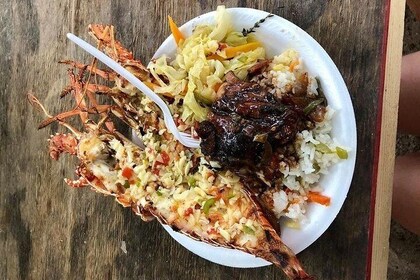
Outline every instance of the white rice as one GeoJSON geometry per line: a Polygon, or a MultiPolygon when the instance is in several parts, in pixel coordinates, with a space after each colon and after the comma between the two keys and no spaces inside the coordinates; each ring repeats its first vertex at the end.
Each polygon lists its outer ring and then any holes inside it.
{"type": "MultiPolygon", "coordinates": [[[[321,176],[328,173],[328,168],[340,160],[336,150],[339,146],[331,135],[331,120],[335,112],[333,108],[327,106],[327,110],[323,122],[319,123],[315,123],[315,128],[311,130],[305,130],[297,134],[294,146],[298,158],[295,163],[290,167],[286,160],[280,163],[280,170],[284,177],[282,183],[289,189],[287,194],[283,189],[273,193],[273,211],[278,218],[283,217],[288,217],[296,224],[308,221],[305,216],[307,204],[307,195],[309,191],[314,192],[322,192],[323,190],[319,183],[321,176]],[[321,150],[329,150],[328,153],[321,150]],[[323,149],[316,149],[321,146],[323,149]]],[[[293,89],[298,76],[302,74],[302,61],[298,58],[298,54],[294,50],[289,50],[274,58],[270,66],[269,74],[264,75],[260,83],[265,86],[270,85],[274,85],[274,93],[279,97],[293,89]],[[292,61],[299,63],[292,70],[289,66],[292,61]]],[[[308,95],[318,95],[318,82],[314,77],[308,76],[308,95]]]]}

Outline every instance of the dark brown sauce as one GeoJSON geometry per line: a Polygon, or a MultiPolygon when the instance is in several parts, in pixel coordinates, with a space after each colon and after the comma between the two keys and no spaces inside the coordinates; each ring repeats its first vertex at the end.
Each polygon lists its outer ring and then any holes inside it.
{"type": "Polygon", "coordinates": [[[258,84],[253,82],[236,81],[232,83],[226,83],[223,95],[213,103],[208,119],[198,125],[197,132],[202,140],[201,144],[202,152],[213,160],[217,160],[224,166],[232,167],[237,166],[248,166],[254,169],[262,164],[267,164],[276,148],[291,142],[295,139],[297,133],[305,128],[305,122],[309,118],[303,114],[301,106],[292,103],[288,104],[280,101],[272,94],[258,84]]]}

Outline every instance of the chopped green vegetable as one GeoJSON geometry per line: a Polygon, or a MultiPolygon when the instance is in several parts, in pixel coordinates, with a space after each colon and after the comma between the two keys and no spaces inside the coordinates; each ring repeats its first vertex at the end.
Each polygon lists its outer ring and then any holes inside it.
{"type": "Polygon", "coordinates": [[[336,147],[336,153],[340,159],[347,159],[348,157],[348,153],[345,149],[338,147],[336,147]]]}
{"type": "Polygon", "coordinates": [[[125,181],[124,186],[123,184],[124,188],[129,188],[130,187],[130,183],[127,181],[125,181]]]}
{"type": "Polygon", "coordinates": [[[196,187],[196,179],[193,177],[189,177],[188,180],[188,185],[191,187],[196,187]]]}
{"type": "Polygon", "coordinates": [[[158,196],[162,196],[162,191],[161,193],[158,189],[156,192],[156,193],[158,196]]]}
{"type": "Polygon", "coordinates": [[[251,228],[245,225],[243,225],[243,232],[247,234],[254,235],[255,233],[255,231],[251,228]]]}
{"type": "Polygon", "coordinates": [[[303,110],[304,114],[306,114],[306,115],[312,112],[316,107],[324,102],[324,98],[319,98],[321,99],[317,99],[309,103],[303,110]]]}
{"type": "Polygon", "coordinates": [[[228,199],[232,199],[231,198],[235,197],[235,193],[232,191],[230,191],[227,197],[228,199]]]}
{"type": "Polygon", "coordinates": [[[210,207],[212,207],[215,203],[216,199],[215,201],[215,198],[211,198],[207,200],[204,204],[203,208],[203,212],[207,215],[209,213],[210,207]]]}
{"type": "Polygon", "coordinates": [[[316,79],[318,86],[317,92],[318,92],[319,97],[323,98],[324,100],[324,105],[327,106],[328,104],[328,102],[323,91],[320,80],[317,76],[315,79],[316,79]]]}
{"type": "Polygon", "coordinates": [[[243,56],[241,57],[239,57],[238,60],[239,61],[243,63],[246,63],[247,61],[247,57],[243,56]]]}
{"type": "Polygon", "coordinates": [[[315,149],[320,152],[325,154],[326,153],[332,153],[332,151],[327,145],[323,143],[320,143],[315,145],[315,149]]]}
{"type": "Polygon", "coordinates": [[[317,162],[314,162],[313,165],[314,170],[315,168],[315,173],[318,173],[319,172],[321,168],[317,162]]]}

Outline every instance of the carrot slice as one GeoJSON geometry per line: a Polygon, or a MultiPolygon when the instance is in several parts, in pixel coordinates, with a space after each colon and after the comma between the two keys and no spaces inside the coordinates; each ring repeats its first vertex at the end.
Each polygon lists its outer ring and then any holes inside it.
{"type": "Polygon", "coordinates": [[[170,160],[170,156],[164,151],[161,152],[162,161],[163,161],[162,163],[167,166],[170,160]]]}
{"type": "Polygon", "coordinates": [[[132,169],[129,167],[125,167],[122,172],[122,176],[126,178],[126,179],[130,179],[133,175],[134,173],[133,169],[132,169]]]}
{"type": "Polygon", "coordinates": [[[330,197],[328,197],[316,192],[309,192],[307,195],[309,203],[310,202],[314,202],[327,206],[329,206],[331,201],[330,197]]]}
{"type": "Polygon", "coordinates": [[[206,57],[207,60],[217,60],[221,61],[221,62],[225,60],[226,59],[216,54],[212,54],[206,57]]]}
{"type": "Polygon", "coordinates": [[[291,62],[289,66],[290,71],[293,72],[295,67],[299,64],[299,61],[297,60],[295,60],[291,62]]]}
{"type": "Polygon", "coordinates": [[[226,58],[232,58],[236,56],[236,55],[240,53],[252,51],[262,46],[260,42],[252,42],[246,44],[234,47],[229,47],[225,48],[225,52],[226,58]]]}
{"type": "Polygon", "coordinates": [[[184,36],[179,29],[176,24],[173,20],[171,16],[168,15],[169,25],[171,32],[178,46],[181,40],[185,40],[184,36]]]}
{"type": "Polygon", "coordinates": [[[214,86],[214,90],[217,92],[222,84],[223,83],[216,83],[214,86]]]}

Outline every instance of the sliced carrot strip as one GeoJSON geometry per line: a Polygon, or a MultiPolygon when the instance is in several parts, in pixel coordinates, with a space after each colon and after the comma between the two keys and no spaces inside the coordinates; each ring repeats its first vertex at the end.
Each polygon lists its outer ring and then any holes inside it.
{"type": "Polygon", "coordinates": [[[130,179],[133,175],[134,173],[133,169],[132,169],[129,167],[125,167],[122,172],[122,176],[126,178],[126,179],[130,179]]]}
{"type": "Polygon", "coordinates": [[[223,83],[216,83],[214,86],[214,90],[217,92],[222,84],[223,83]]]}
{"type": "Polygon", "coordinates": [[[184,36],[181,32],[176,24],[173,20],[171,16],[168,15],[169,25],[171,32],[174,38],[177,45],[179,45],[179,43],[181,40],[185,40],[184,36]]]}
{"type": "Polygon", "coordinates": [[[290,71],[293,72],[295,67],[299,64],[299,61],[297,60],[295,60],[291,62],[289,66],[290,71]]]}
{"type": "Polygon", "coordinates": [[[330,197],[328,197],[316,192],[309,192],[307,195],[309,203],[310,202],[314,202],[327,206],[329,206],[331,201],[330,197]]]}
{"type": "Polygon", "coordinates": [[[217,60],[222,62],[222,61],[226,60],[226,59],[216,54],[213,54],[206,57],[207,60],[217,60]]]}
{"type": "Polygon", "coordinates": [[[247,43],[247,44],[234,47],[229,47],[225,48],[225,54],[227,58],[232,58],[239,54],[240,53],[252,51],[262,46],[260,42],[250,42],[252,43],[247,43]]]}

